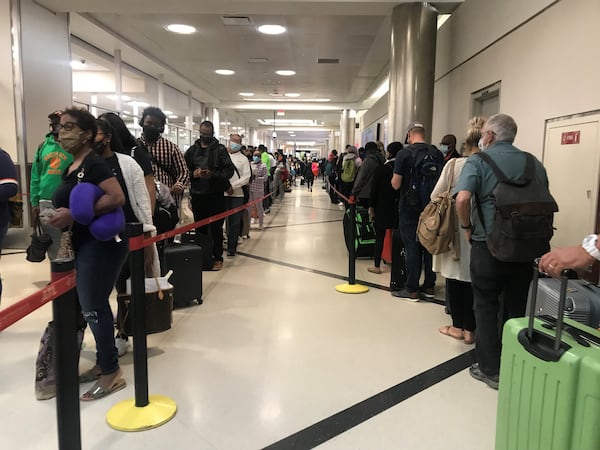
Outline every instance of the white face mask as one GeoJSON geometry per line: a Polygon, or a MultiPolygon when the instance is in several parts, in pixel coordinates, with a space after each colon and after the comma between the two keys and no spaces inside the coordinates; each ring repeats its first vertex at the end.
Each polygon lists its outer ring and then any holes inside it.
{"type": "Polygon", "coordinates": [[[484,150],[488,147],[483,145],[483,138],[480,138],[478,142],[478,147],[480,151],[486,151],[484,150]]]}
{"type": "Polygon", "coordinates": [[[450,150],[449,145],[444,144],[440,144],[440,151],[445,155],[447,155],[449,151],[450,150]]]}

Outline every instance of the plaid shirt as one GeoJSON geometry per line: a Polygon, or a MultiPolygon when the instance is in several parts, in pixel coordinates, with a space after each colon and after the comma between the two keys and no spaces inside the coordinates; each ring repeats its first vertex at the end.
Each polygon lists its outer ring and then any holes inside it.
{"type": "Polygon", "coordinates": [[[148,150],[151,156],[154,175],[157,179],[169,187],[173,187],[174,185],[178,185],[182,188],[186,188],[189,183],[189,173],[182,153],[177,145],[166,139],[161,136],[155,143],[150,144],[144,140],[143,135],[141,139],[148,150]]]}

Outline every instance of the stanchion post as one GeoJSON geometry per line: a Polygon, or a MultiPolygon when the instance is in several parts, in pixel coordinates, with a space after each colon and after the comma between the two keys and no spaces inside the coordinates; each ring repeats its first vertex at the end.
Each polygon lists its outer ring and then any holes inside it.
{"type": "MultiPolygon", "coordinates": [[[[78,358],[79,352],[77,334],[79,326],[76,289],[74,288],[53,300],[53,313],[55,340],[56,403],[59,449],[77,450],[81,449],[80,412],[78,369],[78,358]]],[[[51,262],[51,282],[56,281],[71,273],[74,268],[74,262],[62,263],[51,262]]]]}
{"type": "MultiPolygon", "coordinates": [[[[134,372],[135,394],[135,407],[143,407],[149,404],[148,383],[147,348],[146,329],[145,290],[144,248],[131,251],[130,258],[131,290],[131,295],[133,327],[133,348],[134,372]]],[[[143,225],[140,223],[127,223],[127,235],[132,238],[143,235],[143,225]]]]}
{"type": "Polygon", "coordinates": [[[350,217],[351,239],[351,244],[349,250],[349,284],[354,286],[355,282],[355,277],[356,243],[356,206],[353,195],[349,200],[350,217]]]}

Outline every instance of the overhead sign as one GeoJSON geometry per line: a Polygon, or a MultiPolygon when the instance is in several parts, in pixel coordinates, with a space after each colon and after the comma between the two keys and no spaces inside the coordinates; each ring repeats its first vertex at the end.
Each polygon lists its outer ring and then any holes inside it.
{"type": "Polygon", "coordinates": [[[580,131],[570,131],[568,132],[563,132],[561,136],[561,145],[578,144],[580,143],[580,131]]]}

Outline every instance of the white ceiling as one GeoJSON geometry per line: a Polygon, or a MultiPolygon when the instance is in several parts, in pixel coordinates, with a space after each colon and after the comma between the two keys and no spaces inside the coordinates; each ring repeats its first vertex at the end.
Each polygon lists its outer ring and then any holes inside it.
{"type": "MultiPolygon", "coordinates": [[[[370,1],[244,0],[173,0],[169,1],[147,0],[37,0],[52,11],[79,13],[71,18],[71,34],[112,56],[115,49],[121,49],[123,61],[155,77],[162,73],[166,83],[184,92],[191,91],[194,97],[210,106],[215,106],[242,125],[257,126],[257,119],[273,118],[273,108],[286,110],[285,118],[318,120],[327,129],[339,127],[340,110],[347,108],[358,109],[370,105],[369,97],[387,76],[390,50],[390,16],[394,6],[404,2],[399,0],[370,1]],[[239,92],[255,92],[252,100],[281,98],[284,93],[300,93],[299,99],[329,99],[328,102],[311,103],[293,102],[251,102],[245,101],[239,92]],[[197,33],[190,35],[176,35],[165,30],[164,26],[171,23],[182,23],[197,27],[197,33]],[[278,24],[287,27],[286,34],[275,36],[263,35],[255,29],[262,24],[278,24]],[[228,15],[248,17],[250,24],[243,26],[226,26],[222,17],[228,15]],[[284,77],[274,74],[279,69],[296,70],[296,76],[284,77]],[[235,76],[215,75],[214,69],[235,69],[235,76]],[[318,58],[340,59],[338,64],[318,64],[318,58]],[[249,58],[267,58],[265,63],[249,63],[249,58]]],[[[460,1],[442,1],[434,3],[442,13],[454,11],[460,1]]],[[[328,132],[313,134],[298,132],[299,137],[308,140],[325,139],[328,132]]],[[[74,52],[75,57],[84,57],[74,52]]]]}

